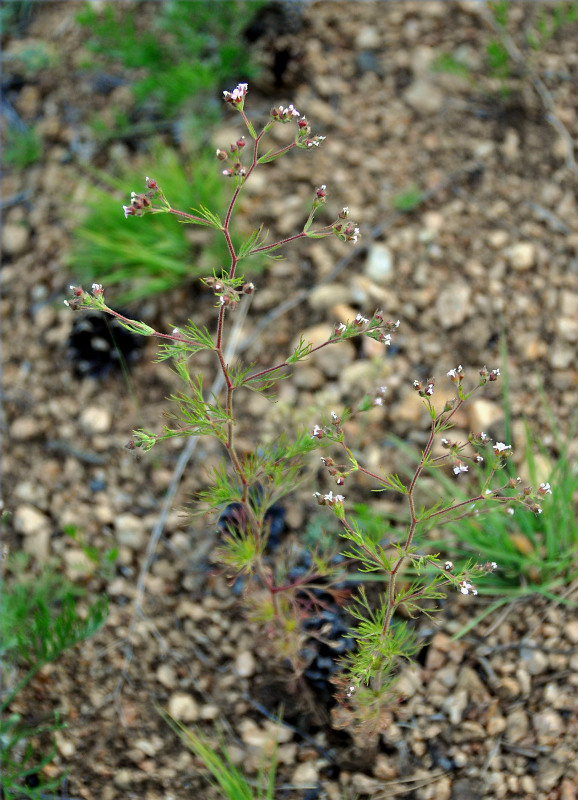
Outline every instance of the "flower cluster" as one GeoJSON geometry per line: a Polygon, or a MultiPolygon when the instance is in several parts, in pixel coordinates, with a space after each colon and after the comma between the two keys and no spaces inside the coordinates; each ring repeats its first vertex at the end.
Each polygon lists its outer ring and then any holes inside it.
{"type": "Polygon", "coordinates": [[[228,103],[240,110],[242,110],[244,103],[244,99],[248,91],[248,83],[241,83],[231,92],[224,90],[223,93],[223,99],[228,103]]]}
{"type": "Polygon", "coordinates": [[[281,105],[272,109],[271,114],[272,119],[277,122],[286,123],[292,121],[292,120],[301,116],[292,104],[285,108],[281,105]]]}
{"type": "Polygon", "coordinates": [[[123,205],[123,209],[125,217],[134,216],[142,216],[146,210],[151,208],[153,199],[161,192],[155,180],[147,176],[145,180],[147,191],[140,193],[131,192],[131,197],[130,206],[123,205]]]}

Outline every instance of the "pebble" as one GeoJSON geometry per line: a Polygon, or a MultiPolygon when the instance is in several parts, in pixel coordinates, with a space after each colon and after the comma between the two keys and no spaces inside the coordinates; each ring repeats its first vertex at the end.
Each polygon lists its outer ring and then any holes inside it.
{"type": "Polygon", "coordinates": [[[442,289],[439,294],[436,301],[435,306],[436,317],[441,327],[446,330],[462,325],[471,314],[473,309],[471,302],[472,291],[469,285],[460,281],[454,281],[448,286],[442,289]]]}
{"type": "Polygon", "coordinates": [[[554,745],[558,742],[565,731],[565,725],[563,719],[557,711],[550,709],[545,709],[536,713],[532,717],[532,725],[537,734],[538,742],[543,745],[554,745]]]}
{"type": "Polygon", "coordinates": [[[520,664],[526,669],[530,675],[540,675],[547,671],[549,663],[547,655],[540,650],[532,647],[522,647],[520,651],[520,664]]]}
{"type": "Polygon", "coordinates": [[[198,705],[195,699],[189,694],[182,692],[176,692],[171,695],[168,704],[168,712],[170,716],[179,721],[186,722],[193,722],[198,720],[200,715],[198,705]]]}
{"type": "Polygon", "coordinates": [[[567,639],[573,644],[578,644],[578,620],[571,620],[566,623],[564,630],[564,634],[567,639]]]}
{"type": "Polygon", "coordinates": [[[100,406],[90,406],[84,409],[80,417],[80,424],[83,430],[89,434],[103,434],[110,430],[112,422],[112,416],[109,410],[100,406]]]}
{"type": "Polygon", "coordinates": [[[415,111],[423,115],[430,114],[434,114],[440,111],[443,105],[444,97],[442,91],[434,84],[430,81],[422,78],[417,78],[403,94],[404,101],[415,111]]]}
{"type": "Polygon", "coordinates": [[[235,667],[237,672],[240,677],[250,677],[255,674],[256,668],[256,662],[253,653],[249,650],[245,650],[237,655],[235,662],[235,667]]]}
{"type": "Polygon", "coordinates": [[[124,545],[134,550],[140,550],[144,545],[146,541],[146,536],[142,519],[128,512],[116,516],[115,523],[116,539],[119,544],[124,545]]]}
{"type": "Polygon", "coordinates": [[[41,434],[43,429],[36,418],[27,416],[23,416],[16,419],[10,426],[10,434],[13,439],[19,441],[28,441],[41,434]]]}
{"type": "Polygon", "coordinates": [[[385,284],[391,277],[393,269],[393,258],[391,250],[387,245],[380,243],[374,243],[369,249],[364,269],[366,276],[379,285],[385,284]]]}
{"type": "Polygon", "coordinates": [[[505,736],[507,741],[513,744],[519,743],[527,736],[529,729],[529,719],[526,711],[522,708],[516,708],[508,714],[506,721],[506,729],[505,736]]]}
{"type": "Polygon", "coordinates": [[[534,244],[530,242],[518,242],[506,250],[505,254],[511,266],[517,271],[525,271],[531,268],[535,265],[536,257],[536,250],[534,244]]]}
{"type": "Polygon", "coordinates": [[[2,249],[4,254],[8,256],[17,256],[24,252],[28,247],[30,236],[30,229],[23,225],[12,223],[7,223],[3,226],[2,235],[2,249]]]}
{"type": "Polygon", "coordinates": [[[161,664],[156,672],[157,680],[168,689],[174,689],[178,684],[178,677],[175,668],[169,664],[161,664]]]}
{"type": "Polygon", "coordinates": [[[341,303],[345,304],[351,301],[351,292],[348,286],[341,283],[329,283],[315,287],[308,297],[308,304],[315,310],[319,311],[329,309],[335,305],[341,303]]]}
{"type": "Polygon", "coordinates": [[[290,782],[295,788],[315,788],[318,782],[319,776],[319,770],[315,762],[311,761],[308,761],[301,764],[299,764],[292,774],[290,782]]]}
{"type": "Polygon", "coordinates": [[[34,536],[51,528],[51,520],[43,513],[33,506],[26,504],[17,507],[14,514],[14,524],[17,531],[26,536],[34,536]]]}

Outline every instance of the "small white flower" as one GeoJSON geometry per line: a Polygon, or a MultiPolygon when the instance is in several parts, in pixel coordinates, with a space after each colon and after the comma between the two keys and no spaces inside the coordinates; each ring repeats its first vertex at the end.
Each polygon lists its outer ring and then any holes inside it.
{"type": "Polygon", "coordinates": [[[323,436],[323,430],[319,425],[315,425],[313,431],[312,436],[316,438],[319,438],[322,434],[323,436]]]}
{"type": "Polygon", "coordinates": [[[511,445],[506,445],[505,443],[501,442],[496,442],[493,448],[496,453],[499,454],[511,449],[511,445]]]}
{"type": "Polygon", "coordinates": [[[497,368],[491,371],[493,375],[497,376],[496,377],[500,376],[500,370],[501,369],[497,368]]]}
{"type": "Polygon", "coordinates": [[[369,320],[361,315],[361,313],[356,314],[355,322],[356,322],[360,324],[368,324],[369,320]]]}
{"type": "Polygon", "coordinates": [[[383,406],[383,398],[381,397],[377,397],[376,399],[375,397],[374,404],[376,406],[383,406]]]}
{"type": "Polygon", "coordinates": [[[548,494],[552,494],[552,492],[551,487],[549,482],[545,483],[541,483],[538,490],[540,494],[544,495],[548,494]]]}
{"type": "Polygon", "coordinates": [[[340,323],[337,328],[338,331],[340,332],[345,331],[347,327],[345,323],[340,323]]]}
{"type": "Polygon", "coordinates": [[[454,474],[458,475],[463,472],[467,472],[468,470],[468,466],[462,462],[458,460],[454,466],[453,465],[453,470],[454,474]]]}
{"type": "Polygon", "coordinates": [[[490,563],[492,570],[496,570],[498,567],[497,563],[494,561],[490,563]]]}
{"type": "Polygon", "coordinates": [[[454,565],[453,562],[449,561],[446,561],[444,567],[445,570],[448,571],[452,570],[454,565]]]}
{"type": "Polygon", "coordinates": [[[507,508],[506,509],[506,513],[510,515],[514,515],[514,509],[510,507],[509,507],[507,508]]]}
{"type": "Polygon", "coordinates": [[[472,584],[464,580],[459,583],[458,586],[459,589],[462,594],[467,595],[469,594],[472,588],[472,584]]]}
{"type": "Polygon", "coordinates": [[[448,371],[447,376],[451,378],[456,378],[463,372],[463,368],[461,364],[456,368],[452,369],[448,371]]]}
{"type": "Polygon", "coordinates": [[[492,495],[493,493],[493,491],[489,489],[486,489],[484,493],[486,495],[492,495]]]}
{"type": "Polygon", "coordinates": [[[434,392],[434,385],[433,383],[429,383],[425,390],[425,394],[429,396],[432,396],[434,392]]]}
{"type": "Polygon", "coordinates": [[[384,334],[380,340],[385,346],[391,346],[391,335],[389,334],[384,334]]]}
{"type": "Polygon", "coordinates": [[[343,217],[347,217],[349,214],[349,208],[347,207],[343,207],[342,212],[343,217]]]}
{"type": "Polygon", "coordinates": [[[332,420],[337,421],[338,419],[338,415],[333,411],[330,412],[330,413],[332,420]]]}
{"type": "Polygon", "coordinates": [[[223,91],[223,96],[225,101],[236,103],[242,101],[246,94],[248,90],[248,83],[239,83],[233,92],[223,91]]]}

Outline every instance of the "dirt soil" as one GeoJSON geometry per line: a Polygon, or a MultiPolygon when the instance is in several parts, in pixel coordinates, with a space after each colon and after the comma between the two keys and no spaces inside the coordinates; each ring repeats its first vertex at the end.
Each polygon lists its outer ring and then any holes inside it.
{"type": "MultiPolygon", "coordinates": [[[[118,372],[98,379],[78,379],[66,355],[74,315],[62,304],[72,277],[63,264],[73,228],[70,210],[90,189],[82,158],[106,169],[143,153],[120,141],[104,151],[91,148],[87,119],[109,101],[80,67],[86,34],[74,20],[79,3],[39,3],[26,30],[3,42],[5,53],[25,42],[50,42],[59,54],[58,63],[13,84],[6,96],[21,121],[38,126],[44,143],[43,159],[25,170],[6,169],[3,180],[3,501],[12,518],[3,536],[6,549],[30,551],[39,562],[53,557],[76,579],[83,552],[62,530],[73,525],[97,548],[120,547],[114,575],[105,581],[85,566],[85,586],[110,597],[110,616],[98,635],[44,670],[13,705],[25,717],[59,708],[69,724],[57,737],[58,753],[47,773],[68,771],[67,794],[88,800],[152,800],[218,796],[207,785],[202,767],[164,724],[154,704],[214,735],[215,721],[222,725],[233,756],[253,776],[278,737],[280,798],[405,797],[421,800],[575,800],[578,793],[578,624],[574,607],[528,595],[493,614],[458,642],[450,638],[491,599],[452,596],[435,619],[418,622],[427,645],[417,666],[403,673],[398,706],[384,713],[379,735],[369,742],[342,728],[342,712],[328,707],[321,693],[310,692],[307,708],[240,608],[238,590],[209,567],[216,529],[201,518],[192,523],[179,511],[222,455],[213,444],[200,441],[174,499],[145,582],[141,616],[135,610],[139,573],[183,444],[173,442],[138,460],[124,446],[133,427],[157,427],[175,378],[166,366],[153,364],[153,342],[133,369],[130,387],[118,372]],[[292,725],[279,730],[270,717],[281,702],[292,725]]],[[[485,48],[494,35],[480,3],[322,1],[303,6],[303,28],[289,36],[291,57],[283,87],[275,88],[272,76],[251,87],[246,104],[257,121],[276,103],[293,103],[327,139],[315,153],[293,153],[255,176],[246,213],[279,237],[296,231],[315,188],[327,183],[332,213],[347,204],[363,233],[353,252],[335,239],[300,245],[262,276],[242,336],[251,336],[260,321],[269,320],[260,338],[248,347],[246,357],[265,365],[286,354],[296,335],[379,309],[402,323],[386,356],[366,344],[308,362],[282,388],[276,407],[252,395],[246,403],[247,436],[272,437],[287,414],[308,427],[384,383],[388,401],[349,433],[366,465],[391,469],[394,456],[382,446],[388,432],[419,446],[427,424],[411,383],[435,375],[444,392],[447,371],[461,363],[473,382],[480,366],[500,367],[500,335],[505,335],[515,455],[524,474],[525,420],[553,458],[558,454],[549,412],[565,437],[571,429],[578,387],[578,226],[576,144],[578,137],[578,56],[575,25],[561,30],[538,51],[522,50],[527,74],[513,61],[506,95],[486,67],[485,48]],[[424,201],[407,214],[394,212],[393,198],[413,184],[426,193],[424,201]],[[469,78],[432,69],[438,58],[450,52],[467,67],[469,78]],[[299,305],[271,318],[283,301],[305,290],[299,305]]],[[[166,331],[194,313],[197,324],[214,325],[212,296],[183,290],[148,302],[136,311],[166,331]]],[[[500,389],[493,386],[458,419],[459,431],[488,430],[497,440],[505,434],[500,389]]],[[[294,541],[317,510],[310,489],[292,498],[286,522],[294,541]]],[[[509,25],[519,46],[536,6],[511,4],[509,25]]],[[[215,135],[215,146],[226,146],[238,130],[233,112],[215,135]]],[[[371,486],[356,480],[350,495],[369,503],[371,486]]],[[[325,475],[313,475],[315,487],[329,491],[325,475]]],[[[578,590],[564,587],[566,600],[578,601],[578,590]]],[[[547,476],[547,459],[539,457],[538,468],[547,476]]]]}

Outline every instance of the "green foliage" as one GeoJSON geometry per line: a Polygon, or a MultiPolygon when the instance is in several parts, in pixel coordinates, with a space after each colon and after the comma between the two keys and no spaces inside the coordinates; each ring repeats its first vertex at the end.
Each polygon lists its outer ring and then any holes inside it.
{"type": "Polygon", "coordinates": [[[452,54],[446,53],[441,53],[434,61],[432,67],[433,71],[457,76],[468,80],[468,81],[472,79],[470,70],[467,65],[455,58],[452,54]]]}
{"type": "Polygon", "coordinates": [[[87,4],[76,19],[91,32],[88,47],[95,55],[95,62],[84,65],[97,67],[102,63],[122,66],[131,80],[133,95],[137,105],[154,109],[159,118],[165,119],[185,110],[194,113],[195,140],[200,132],[217,121],[221,112],[219,104],[214,99],[217,90],[242,77],[251,81],[258,71],[242,33],[248,22],[263,5],[263,0],[195,0],[194,4],[187,0],[169,0],[156,4],[146,4],[150,14],[147,23],[141,23],[141,6],[132,8],[111,1],[98,10],[87,4]]]}
{"type": "Polygon", "coordinates": [[[27,127],[23,130],[9,125],[6,129],[4,144],[2,150],[2,163],[5,167],[17,169],[23,169],[39,161],[42,156],[43,148],[43,144],[41,139],[34,127],[27,127]]]}
{"type": "Polygon", "coordinates": [[[205,737],[171,718],[164,710],[158,709],[161,715],[183,742],[203,764],[211,776],[208,780],[211,785],[219,790],[222,798],[229,800],[274,800],[275,792],[275,781],[277,762],[277,748],[275,747],[268,760],[267,770],[263,767],[259,772],[255,783],[250,782],[246,776],[234,763],[222,738],[217,748],[205,737]]]}
{"type": "Polygon", "coordinates": [[[538,18],[533,29],[529,30],[526,35],[527,42],[534,49],[539,50],[565,26],[574,22],[578,21],[578,2],[564,2],[540,7],[538,14],[538,18]]]}
{"type": "MultiPolygon", "coordinates": [[[[226,262],[229,252],[224,238],[190,233],[187,226],[169,214],[152,214],[143,226],[135,216],[125,219],[122,208],[127,186],[134,186],[137,192],[142,187],[145,172],[152,172],[169,200],[177,197],[187,209],[199,205],[195,212],[206,217],[208,226],[220,227],[220,219],[204,208],[206,202],[221,207],[225,202],[225,182],[215,165],[214,153],[205,150],[196,157],[193,167],[185,165],[173,150],[160,146],[155,146],[142,169],[133,168],[121,177],[115,177],[98,170],[90,170],[101,186],[93,185],[83,207],[79,209],[77,226],[74,231],[72,248],[66,259],[74,280],[86,284],[99,283],[106,287],[119,287],[114,301],[122,304],[157,295],[183,285],[188,286],[213,269],[213,264],[226,262]]],[[[265,258],[257,254],[250,259],[252,273],[259,273],[265,265],[265,258]]],[[[241,237],[233,235],[234,245],[239,243],[241,237]]]]}
{"type": "Polygon", "coordinates": [[[406,213],[411,211],[418,207],[423,200],[424,194],[417,185],[413,184],[393,196],[391,203],[393,208],[399,212],[406,213]]]}
{"type": "MultiPolygon", "coordinates": [[[[73,233],[73,247],[66,260],[74,276],[85,284],[102,283],[105,287],[118,286],[120,290],[116,298],[118,302],[125,303],[167,291],[178,286],[192,282],[207,271],[209,264],[219,263],[228,255],[225,243],[220,239],[214,244],[203,242],[202,256],[200,246],[192,245],[187,234],[187,228],[175,219],[153,215],[144,226],[135,218],[124,219],[122,204],[127,185],[133,185],[137,191],[143,183],[144,173],[133,169],[118,179],[95,170],[94,177],[101,182],[102,188],[92,186],[86,202],[86,212],[73,233]],[[123,195],[116,195],[116,190],[123,188],[123,195]]],[[[186,168],[173,150],[159,147],[154,149],[148,163],[155,166],[155,176],[162,184],[168,197],[178,197],[187,205],[212,201],[218,205],[223,203],[224,190],[223,181],[217,173],[212,156],[198,157],[194,169],[186,168]]]]}
{"type": "Polygon", "coordinates": [[[98,598],[90,603],[83,602],[83,612],[79,609],[80,599],[84,592],[50,567],[45,567],[39,575],[26,577],[25,572],[28,567],[28,559],[24,553],[8,560],[7,571],[12,577],[4,583],[0,597],[0,618],[2,634],[0,645],[0,658],[10,679],[10,686],[6,686],[1,699],[0,740],[2,744],[0,759],[2,797],[13,798],[25,795],[35,798],[57,787],[61,781],[43,781],[37,790],[27,789],[26,780],[33,776],[41,777],[42,767],[51,761],[55,753],[55,747],[46,755],[39,757],[33,741],[41,734],[54,732],[62,727],[57,716],[51,717],[49,722],[31,724],[24,722],[18,714],[5,715],[17,695],[37,674],[46,664],[54,662],[65,651],[94,634],[106,619],[107,603],[105,598],[98,598]]]}
{"type": "MultiPolygon", "coordinates": [[[[578,470],[575,463],[568,458],[568,451],[566,446],[554,465],[548,480],[552,488],[552,494],[545,497],[543,514],[530,514],[519,508],[513,508],[513,514],[492,512],[482,518],[470,517],[451,527],[452,537],[449,552],[459,558],[470,555],[499,563],[499,570],[489,575],[479,591],[494,597],[539,593],[551,597],[557,589],[570,583],[578,577],[578,517],[577,513],[578,481],[578,470]]],[[[537,481],[532,453],[533,443],[528,432],[527,463],[532,482],[537,481]]]]}

